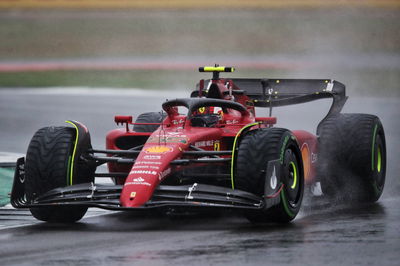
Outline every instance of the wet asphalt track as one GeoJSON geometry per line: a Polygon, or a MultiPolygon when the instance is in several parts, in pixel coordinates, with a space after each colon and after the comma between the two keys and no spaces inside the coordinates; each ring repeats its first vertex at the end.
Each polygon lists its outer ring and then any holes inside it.
{"type": "MultiPolygon", "coordinates": [[[[400,245],[400,199],[399,195],[400,183],[397,174],[400,170],[398,162],[400,143],[399,98],[360,98],[349,100],[344,111],[374,113],[381,117],[386,131],[388,146],[388,168],[386,188],[381,200],[375,204],[353,207],[339,205],[322,200],[306,198],[301,212],[293,223],[285,226],[252,226],[243,218],[227,213],[221,216],[214,215],[186,218],[146,217],[133,213],[114,213],[105,215],[101,212],[94,210],[89,217],[74,225],[54,225],[36,222],[24,211],[0,209],[0,265],[190,265],[244,264],[261,265],[291,264],[296,265],[398,265],[400,245]],[[14,228],[7,227],[25,225],[14,228]]],[[[105,133],[114,127],[113,114],[132,114],[136,116],[141,112],[158,110],[163,99],[186,96],[182,92],[160,93],[141,97],[133,93],[120,93],[106,91],[65,93],[61,90],[52,94],[27,90],[9,91],[0,89],[0,150],[24,153],[31,137],[36,129],[49,125],[61,125],[65,119],[79,120],[87,125],[92,133],[92,139],[95,147],[103,147],[105,133]]],[[[322,118],[327,102],[323,101],[313,106],[303,105],[276,112],[281,125],[294,129],[303,128],[314,131],[317,120],[322,118]]]]}

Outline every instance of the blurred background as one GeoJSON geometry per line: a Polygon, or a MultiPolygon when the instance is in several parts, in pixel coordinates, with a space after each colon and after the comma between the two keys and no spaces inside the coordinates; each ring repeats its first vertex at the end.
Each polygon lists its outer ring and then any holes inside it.
{"type": "Polygon", "coordinates": [[[197,66],[208,64],[232,65],[237,67],[236,77],[252,77],[333,78],[347,85],[349,95],[389,97],[399,97],[400,67],[400,0],[299,0],[277,1],[269,0],[229,1],[213,0],[193,1],[175,0],[171,1],[151,0],[145,1],[109,0],[17,0],[1,0],[0,8],[0,88],[40,87],[103,87],[175,90],[188,90],[193,88],[198,79],[205,78],[204,74],[197,73],[197,66]]]}

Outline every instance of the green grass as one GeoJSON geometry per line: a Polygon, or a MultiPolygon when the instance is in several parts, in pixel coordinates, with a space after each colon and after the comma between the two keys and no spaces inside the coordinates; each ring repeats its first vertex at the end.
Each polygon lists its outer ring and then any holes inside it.
{"type": "MultiPolygon", "coordinates": [[[[57,71],[35,72],[0,73],[0,88],[3,87],[44,87],[67,86],[113,87],[122,88],[166,89],[171,90],[193,89],[200,79],[207,79],[212,76],[208,73],[198,73],[196,69],[191,69],[187,70],[143,70],[121,71],[117,70],[113,71],[94,71],[90,70],[78,71],[57,71]]],[[[221,74],[221,77],[225,76],[234,77],[259,77],[266,74],[259,71],[247,71],[243,70],[233,74],[221,74]]],[[[275,70],[269,74],[276,74],[275,70]]]]}
{"type": "Polygon", "coordinates": [[[162,77],[168,77],[168,73],[158,73],[142,71],[94,71],[87,70],[83,71],[58,71],[36,72],[4,73],[0,73],[0,87],[39,87],[72,86],[110,87],[115,87],[122,88],[126,87],[145,88],[158,88],[162,87],[162,77]],[[153,78],[157,75],[156,79],[153,78]]]}
{"type": "Polygon", "coordinates": [[[67,86],[77,87],[78,86],[101,87],[134,88],[155,89],[180,89],[193,88],[195,84],[201,77],[194,71],[137,71],[94,71],[86,70],[84,71],[58,71],[36,72],[6,73],[0,73],[0,87],[44,87],[67,86]]]}

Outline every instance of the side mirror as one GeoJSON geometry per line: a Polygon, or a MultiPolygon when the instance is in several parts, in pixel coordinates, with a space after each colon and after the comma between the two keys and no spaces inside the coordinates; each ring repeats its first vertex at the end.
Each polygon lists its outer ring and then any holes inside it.
{"type": "Polygon", "coordinates": [[[126,131],[129,131],[128,124],[132,124],[133,118],[132,116],[116,116],[115,115],[114,120],[117,125],[122,124],[120,125],[125,124],[126,124],[126,131]]]}
{"type": "Polygon", "coordinates": [[[127,123],[132,123],[133,119],[133,117],[131,116],[115,116],[115,118],[114,119],[117,124],[117,125],[127,123]]]}

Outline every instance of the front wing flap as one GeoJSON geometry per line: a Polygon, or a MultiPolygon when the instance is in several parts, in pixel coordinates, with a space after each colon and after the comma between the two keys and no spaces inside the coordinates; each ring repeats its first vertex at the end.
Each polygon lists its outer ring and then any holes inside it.
{"type": "Polygon", "coordinates": [[[57,188],[49,191],[43,194],[34,200],[29,202],[26,198],[25,191],[24,158],[20,158],[17,163],[11,197],[11,203],[13,207],[18,208],[44,207],[53,206],[80,206],[95,207],[112,210],[142,210],[169,207],[201,207],[216,208],[239,209],[260,210],[269,208],[279,203],[280,199],[279,194],[275,197],[261,197],[245,191],[223,187],[196,183],[189,185],[172,186],[162,185],[158,186],[154,192],[151,199],[142,206],[133,208],[129,207],[124,207],[120,205],[120,196],[123,186],[121,185],[112,185],[87,183],[57,188]]]}
{"type": "Polygon", "coordinates": [[[175,186],[159,186],[155,191],[151,199],[143,206],[136,208],[120,207],[119,197],[122,190],[123,185],[106,185],[90,183],[76,185],[53,189],[42,195],[31,202],[27,201],[23,192],[16,193],[12,193],[11,200],[12,205],[16,208],[38,207],[51,206],[80,205],[115,210],[131,210],[178,206],[197,207],[233,208],[250,209],[262,209],[265,205],[262,198],[247,192],[214,186],[194,183],[193,185],[175,186]],[[20,194],[20,198],[15,196],[20,194]]]}

